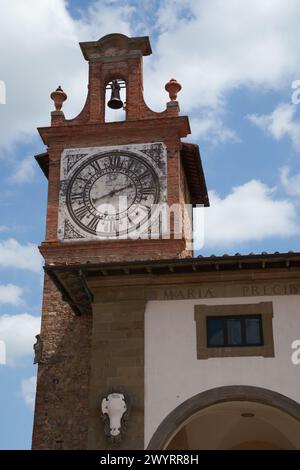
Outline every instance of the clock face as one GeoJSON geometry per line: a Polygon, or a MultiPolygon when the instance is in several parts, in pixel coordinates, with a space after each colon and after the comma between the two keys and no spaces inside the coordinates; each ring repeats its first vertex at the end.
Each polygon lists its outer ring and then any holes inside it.
{"type": "MultiPolygon", "coordinates": [[[[161,165],[155,163],[148,155],[141,152],[132,152],[128,146],[124,148],[120,148],[84,155],[73,164],[69,172],[69,165],[64,165],[65,172],[69,173],[68,177],[62,182],[60,199],[61,213],[64,219],[64,239],[81,238],[124,238],[131,233],[149,226],[149,220],[153,213],[152,208],[161,202],[164,185],[162,181],[161,165]]],[[[59,235],[63,232],[60,226],[59,235]]]]}

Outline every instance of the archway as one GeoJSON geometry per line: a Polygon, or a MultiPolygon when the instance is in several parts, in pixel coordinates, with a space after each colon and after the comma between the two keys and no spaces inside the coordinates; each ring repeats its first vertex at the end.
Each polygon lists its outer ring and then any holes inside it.
{"type": "Polygon", "coordinates": [[[285,449],[300,449],[300,404],[276,392],[252,386],[230,386],[217,388],[203,392],[187,400],[170,413],[163,421],[154,434],[147,449],[196,450],[208,449],[215,450],[224,450],[285,449]]]}

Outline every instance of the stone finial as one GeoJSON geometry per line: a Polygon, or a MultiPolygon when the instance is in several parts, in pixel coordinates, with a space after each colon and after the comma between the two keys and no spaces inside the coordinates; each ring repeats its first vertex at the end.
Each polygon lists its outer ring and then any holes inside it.
{"type": "Polygon", "coordinates": [[[50,96],[54,103],[56,111],[60,111],[62,107],[63,103],[67,98],[67,96],[66,94],[62,89],[60,85],[56,90],[52,92],[50,96]]]}
{"type": "Polygon", "coordinates": [[[165,86],[166,91],[169,93],[170,100],[172,101],[176,101],[178,92],[180,91],[182,87],[180,83],[179,83],[174,79],[172,78],[165,86]]]}

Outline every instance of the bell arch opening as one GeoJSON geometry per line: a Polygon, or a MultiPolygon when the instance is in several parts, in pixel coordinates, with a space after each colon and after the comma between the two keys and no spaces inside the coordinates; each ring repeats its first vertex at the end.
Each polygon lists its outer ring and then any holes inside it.
{"type": "Polygon", "coordinates": [[[125,80],[119,78],[115,78],[117,79],[112,79],[106,84],[105,89],[105,122],[115,122],[122,121],[126,120],[126,97],[127,93],[125,80]]]}
{"type": "Polygon", "coordinates": [[[291,450],[300,448],[300,404],[276,392],[257,387],[245,386],[230,386],[213,389],[199,394],[189,399],[180,405],[167,416],[159,426],[149,442],[148,449],[155,450],[165,449],[172,450],[291,450]]]}

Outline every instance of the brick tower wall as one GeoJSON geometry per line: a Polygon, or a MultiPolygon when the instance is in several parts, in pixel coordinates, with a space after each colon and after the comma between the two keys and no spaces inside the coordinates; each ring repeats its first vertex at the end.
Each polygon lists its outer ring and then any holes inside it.
{"type": "Polygon", "coordinates": [[[84,316],[76,317],[67,304],[61,300],[61,295],[50,279],[45,275],[41,337],[43,338],[43,349],[42,360],[38,367],[37,389],[32,447],[34,449],[85,449],[87,444],[90,361],[92,322],[92,316],[84,316]]]}

